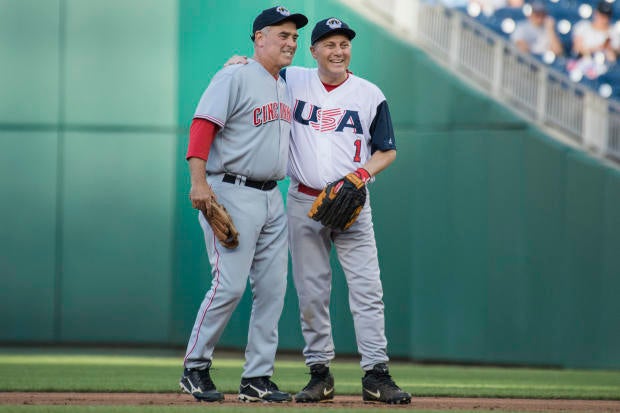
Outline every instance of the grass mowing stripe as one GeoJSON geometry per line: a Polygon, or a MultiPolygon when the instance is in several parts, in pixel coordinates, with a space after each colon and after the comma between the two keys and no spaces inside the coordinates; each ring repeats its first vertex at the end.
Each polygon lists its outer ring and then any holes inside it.
{"type": "MultiPolygon", "coordinates": [[[[102,392],[178,392],[178,381],[182,370],[180,357],[144,357],[135,355],[69,354],[54,355],[48,354],[0,353],[0,388],[4,391],[79,391],[102,392]]],[[[391,363],[391,373],[400,386],[418,396],[501,397],[546,398],[620,399],[620,371],[563,370],[484,367],[431,366],[406,363],[391,363]]],[[[277,360],[274,380],[283,390],[294,393],[304,387],[310,377],[303,361],[277,360]]],[[[242,358],[219,358],[214,360],[212,375],[219,390],[229,393],[237,393],[243,364],[242,358]]],[[[336,380],[336,391],[340,394],[361,394],[361,371],[358,363],[335,360],[331,368],[336,380]]]]}
{"type": "MultiPolygon", "coordinates": [[[[137,366],[182,366],[182,359],[172,358],[162,358],[156,357],[150,358],[146,357],[122,356],[86,356],[82,355],[76,356],[12,356],[0,355],[0,364],[21,364],[25,365],[29,364],[68,365],[114,365],[137,366]]],[[[233,365],[238,364],[233,360],[223,360],[224,364],[233,365]]]]}
{"type": "MultiPolygon", "coordinates": [[[[63,355],[59,356],[53,355],[4,355],[0,354],[0,365],[5,364],[48,364],[79,365],[116,365],[139,366],[173,366],[181,368],[183,362],[183,358],[167,357],[152,357],[118,356],[86,355],[75,355],[77,356],[63,355]]],[[[244,363],[240,360],[234,359],[217,359],[217,363],[218,367],[240,367],[244,363]]],[[[278,361],[278,366],[284,368],[295,368],[304,364],[299,362],[283,361],[278,361]]]]}

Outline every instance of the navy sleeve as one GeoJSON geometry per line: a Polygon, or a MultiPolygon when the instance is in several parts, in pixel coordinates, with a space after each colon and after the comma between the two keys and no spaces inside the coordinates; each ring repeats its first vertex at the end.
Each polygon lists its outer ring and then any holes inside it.
{"type": "Polygon", "coordinates": [[[280,70],[279,74],[286,82],[286,68],[284,68],[280,70]]]}
{"type": "Polygon", "coordinates": [[[394,133],[390,114],[387,102],[384,100],[379,105],[375,116],[370,127],[371,143],[371,153],[373,153],[377,150],[383,151],[394,150],[396,149],[394,133]]]}

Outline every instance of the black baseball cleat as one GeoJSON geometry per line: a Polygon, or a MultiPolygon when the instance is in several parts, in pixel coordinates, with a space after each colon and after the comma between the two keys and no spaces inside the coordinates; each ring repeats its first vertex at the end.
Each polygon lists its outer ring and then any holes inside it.
{"type": "Polygon", "coordinates": [[[301,403],[332,402],[334,397],[334,380],[333,376],[330,372],[328,366],[320,364],[310,366],[310,370],[311,378],[308,384],[300,392],[295,395],[295,402],[301,403]]]}
{"type": "Polygon", "coordinates": [[[179,383],[181,388],[183,391],[192,395],[199,401],[213,402],[225,399],[223,393],[217,391],[209,373],[209,367],[201,370],[197,369],[189,369],[185,368],[179,383]]]}
{"type": "Polygon", "coordinates": [[[367,371],[365,375],[362,379],[363,396],[363,400],[367,402],[381,402],[391,404],[409,404],[411,401],[411,394],[403,391],[397,386],[390,376],[387,365],[383,363],[379,363],[374,366],[372,370],[367,371]]]}
{"type": "Polygon", "coordinates": [[[276,384],[271,381],[269,377],[265,376],[266,377],[248,378],[242,378],[239,390],[239,400],[246,402],[255,402],[259,401],[266,402],[285,402],[293,400],[290,394],[279,390],[276,384]]]}

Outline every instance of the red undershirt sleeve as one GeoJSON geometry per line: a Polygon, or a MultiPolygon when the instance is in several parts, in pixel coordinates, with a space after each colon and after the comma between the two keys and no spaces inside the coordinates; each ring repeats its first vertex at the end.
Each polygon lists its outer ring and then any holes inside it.
{"type": "Polygon", "coordinates": [[[208,157],[213,140],[219,128],[219,126],[208,120],[200,118],[194,118],[190,127],[189,142],[186,156],[186,160],[192,157],[200,158],[206,161],[208,157]]]}

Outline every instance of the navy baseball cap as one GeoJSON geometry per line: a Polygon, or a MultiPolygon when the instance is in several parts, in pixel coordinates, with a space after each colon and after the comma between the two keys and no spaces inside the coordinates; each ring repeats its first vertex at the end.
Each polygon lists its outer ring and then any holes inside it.
{"type": "Polygon", "coordinates": [[[601,0],[598,4],[596,10],[600,13],[606,15],[610,17],[613,15],[613,5],[607,1],[605,0],[601,0]]]}
{"type": "Polygon", "coordinates": [[[541,0],[534,0],[531,4],[531,6],[532,12],[537,13],[545,13],[546,15],[547,9],[545,3],[541,0]]]}
{"type": "Polygon", "coordinates": [[[351,40],[356,36],[356,33],[344,22],[336,18],[332,17],[320,21],[316,24],[312,32],[311,39],[311,44],[315,44],[319,40],[329,35],[334,34],[343,34],[351,40]]]}
{"type": "Polygon", "coordinates": [[[302,14],[297,13],[292,15],[289,10],[282,6],[276,6],[262,11],[254,20],[251,38],[253,41],[256,32],[268,26],[276,25],[285,21],[292,21],[298,29],[304,27],[308,22],[307,17],[302,14]]]}

